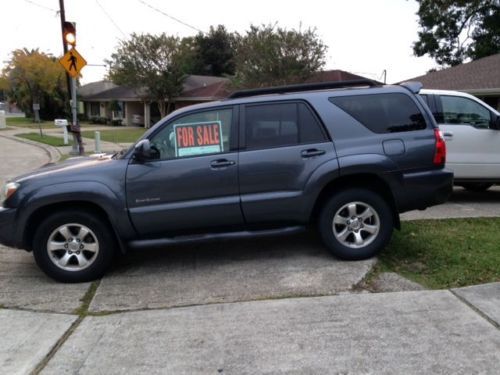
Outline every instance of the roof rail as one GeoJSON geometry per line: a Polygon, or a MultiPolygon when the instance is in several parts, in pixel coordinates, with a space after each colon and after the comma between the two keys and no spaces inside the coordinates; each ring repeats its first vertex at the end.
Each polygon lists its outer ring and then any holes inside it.
{"type": "Polygon", "coordinates": [[[355,80],[351,80],[328,82],[297,84],[253,89],[237,91],[226,97],[229,99],[241,98],[259,95],[274,94],[280,94],[294,92],[321,90],[352,87],[361,86],[367,86],[372,87],[381,86],[381,84],[373,80],[367,79],[359,79],[355,80]]]}

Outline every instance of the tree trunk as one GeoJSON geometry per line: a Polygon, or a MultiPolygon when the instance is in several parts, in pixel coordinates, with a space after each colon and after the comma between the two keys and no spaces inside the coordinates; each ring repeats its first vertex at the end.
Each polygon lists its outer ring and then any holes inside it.
{"type": "Polygon", "coordinates": [[[169,99],[168,98],[167,105],[167,113],[170,113],[171,107],[171,103],[173,102],[169,99]]]}
{"type": "Polygon", "coordinates": [[[162,118],[164,118],[166,116],[167,112],[166,104],[164,99],[158,99],[157,102],[158,107],[161,117],[162,118]]]}

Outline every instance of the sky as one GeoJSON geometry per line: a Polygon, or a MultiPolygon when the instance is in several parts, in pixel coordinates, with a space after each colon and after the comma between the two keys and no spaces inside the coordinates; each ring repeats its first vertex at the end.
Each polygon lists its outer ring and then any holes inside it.
{"type": "MultiPolygon", "coordinates": [[[[224,24],[229,31],[246,32],[250,25],[275,24],[287,29],[314,28],[320,38],[328,47],[325,69],[340,69],[371,78],[381,80],[383,71],[387,70],[387,83],[397,82],[424,74],[431,69],[437,67],[433,60],[425,56],[417,58],[413,54],[411,44],[417,40],[418,22],[417,12],[418,6],[414,0],[273,0],[254,0],[248,1],[226,0],[199,1],[133,0],[65,0],[66,20],[76,22],[77,34],[77,49],[89,65],[82,69],[81,83],[87,83],[103,79],[106,73],[105,60],[109,58],[120,41],[134,32],[158,34],[163,32],[180,37],[195,35],[200,30],[206,32],[211,25],[224,24]]],[[[62,55],[62,41],[59,14],[59,0],[0,0],[0,6],[2,18],[0,22],[0,65],[4,66],[12,51],[18,48],[37,48],[41,51],[57,56],[62,55]]]]}

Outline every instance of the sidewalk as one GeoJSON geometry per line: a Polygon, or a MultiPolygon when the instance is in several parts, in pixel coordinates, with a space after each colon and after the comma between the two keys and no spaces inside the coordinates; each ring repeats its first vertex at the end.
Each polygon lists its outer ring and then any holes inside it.
{"type": "Polygon", "coordinates": [[[498,374],[500,370],[500,283],[450,290],[369,294],[355,294],[215,304],[80,317],[72,315],[2,309],[0,313],[0,331],[5,339],[0,342],[0,366],[5,373],[27,373],[35,370],[45,374],[77,373],[106,374],[171,374],[261,374],[265,373],[352,374],[380,373],[389,374],[498,374]]]}

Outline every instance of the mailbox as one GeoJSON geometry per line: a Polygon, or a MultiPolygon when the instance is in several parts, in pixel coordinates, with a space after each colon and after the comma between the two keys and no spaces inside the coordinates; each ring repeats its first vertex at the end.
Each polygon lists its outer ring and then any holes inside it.
{"type": "Polygon", "coordinates": [[[55,119],[54,121],[54,125],[60,127],[67,127],[68,125],[68,121],[65,119],[55,119]]]}
{"type": "Polygon", "coordinates": [[[68,143],[68,121],[65,119],[55,119],[54,121],[54,125],[63,129],[63,134],[64,144],[67,145],[68,143]]]}

